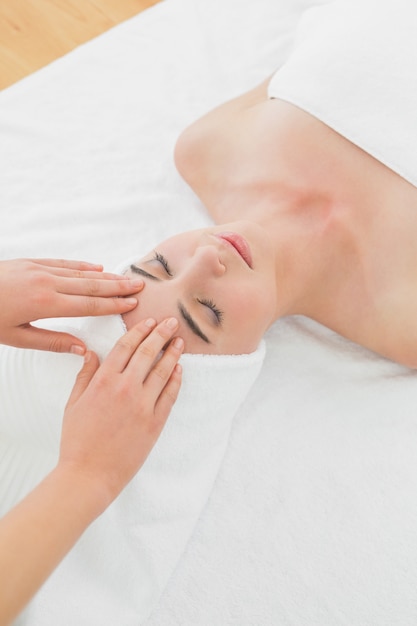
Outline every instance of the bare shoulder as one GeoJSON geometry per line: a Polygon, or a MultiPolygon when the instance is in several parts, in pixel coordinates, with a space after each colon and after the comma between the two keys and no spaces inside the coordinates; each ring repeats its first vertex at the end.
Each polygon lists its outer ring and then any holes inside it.
{"type": "Polygon", "coordinates": [[[267,102],[267,90],[269,79],[253,89],[215,108],[194,122],[181,133],[176,143],[174,157],[176,166],[180,174],[205,204],[209,211],[216,205],[219,197],[224,195],[227,187],[234,182],[243,164],[243,152],[247,143],[246,156],[252,159],[256,146],[249,143],[249,137],[252,133],[250,128],[243,129],[243,116],[261,104],[267,102]],[[235,158],[240,153],[240,159],[235,158]]]}
{"type": "Polygon", "coordinates": [[[269,201],[278,203],[293,190],[308,191],[329,179],[329,169],[343,171],[342,157],[346,160],[350,148],[340,149],[342,144],[349,144],[346,140],[317,119],[294,105],[280,99],[269,99],[267,93],[268,80],[252,90],[212,110],[183,131],[176,144],[175,160],[178,171],[203,202],[216,222],[231,221],[250,215],[242,215],[246,207],[257,205],[268,196],[269,201]],[[233,207],[238,207],[241,214],[234,214],[233,207]]]}

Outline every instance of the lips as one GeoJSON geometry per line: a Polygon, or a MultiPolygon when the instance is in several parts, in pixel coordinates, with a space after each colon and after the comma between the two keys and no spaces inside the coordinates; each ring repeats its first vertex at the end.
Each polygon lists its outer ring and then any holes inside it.
{"type": "Polygon", "coordinates": [[[221,233],[217,233],[216,236],[226,242],[233,247],[249,267],[252,269],[252,260],[251,251],[249,246],[246,240],[240,235],[236,233],[232,232],[225,232],[221,233]]]}

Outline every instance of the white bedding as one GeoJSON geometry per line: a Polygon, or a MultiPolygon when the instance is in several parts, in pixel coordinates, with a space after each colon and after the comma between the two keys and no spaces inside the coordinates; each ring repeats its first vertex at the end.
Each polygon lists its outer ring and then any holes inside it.
{"type": "MultiPolygon", "coordinates": [[[[181,556],[211,491],[227,446],[234,417],[260,372],[265,354],[265,345],[262,341],[257,351],[244,356],[182,354],[183,384],[167,424],[141,470],[124,491],[87,531],[39,592],[20,620],[21,626],[90,626],[95,623],[104,626],[143,624],[150,615],[181,556]]],[[[81,362],[75,355],[32,350],[21,350],[0,344],[0,516],[27,493],[55,466],[58,457],[62,416],[81,362]]],[[[53,324],[83,338],[88,347],[104,358],[126,330],[121,315],[110,315],[53,324]]]]}
{"type": "MultiPolygon", "coordinates": [[[[278,321],[267,335],[267,355],[262,373],[233,424],[230,442],[213,490],[183,554],[146,626],[411,626],[417,623],[417,375],[354,345],[306,319],[296,318],[278,321]]],[[[122,258],[136,254],[137,241],[149,240],[149,246],[177,231],[210,223],[203,207],[177,175],[171,158],[175,139],[184,126],[211,107],[258,83],[274,71],[288,55],[298,17],[314,1],[267,0],[245,3],[236,0],[165,0],[0,94],[0,257],[61,256],[104,262],[108,270],[122,258]]],[[[69,587],[68,603],[78,602],[69,587]]],[[[128,610],[129,597],[120,599],[128,610]]],[[[79,602],[80,615],[88,609],[79,602]]]]}

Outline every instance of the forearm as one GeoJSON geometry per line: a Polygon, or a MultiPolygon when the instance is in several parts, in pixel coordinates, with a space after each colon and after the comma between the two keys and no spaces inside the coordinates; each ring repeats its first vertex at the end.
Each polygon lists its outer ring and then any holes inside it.
{"type": "Polygon", "coordinates": [[[99,492],[92,490],[91,484],[83,481],[82,477],[58,467],[53,471],[20,503],[0,521],[0,626],[8,624],[15,618],[77,541],[89,525],[104,509],[107,503],[99,492]]]}
{"type": "Polygon", "coordinates": [[[29,495],[0,521],[0,626],[8,625],[23,608],[81,536],[86,528],[105,510],[142,466],[160,434],[178,394],[181,383],[181,368],[177,365],[184,343],[170,342],[177,327],[166,320],[158,325],[153,321],[145,320],[123,335],[100,367],[97,355],[88,352],[65,409],[62,431],[59,464],[29,495]]]}

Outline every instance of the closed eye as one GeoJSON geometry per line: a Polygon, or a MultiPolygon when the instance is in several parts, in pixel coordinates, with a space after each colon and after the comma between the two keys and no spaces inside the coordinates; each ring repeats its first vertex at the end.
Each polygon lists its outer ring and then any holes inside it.
{"type": "Polygon", "coordinates": [[[198,302],[203,305],[207,307],[213,312],[216,319],[216,325],[221,325],[223,320],[223,313],[216,305],[211,299],[198,299],[198,302]]]}
{"type": "MultiPolygon", "coordinates": [[[[215,319],[215,324],[221,326],[223,319],[223,313],[216,305],[213,300],[209,299],[198,299],[199,303],[209,308],[213,312],[215,319]]],[[[162,265],[168,276],[172,277],[173,275],[172,271],[166,258],[164,255],[155,250],[153,255],[152,261],[158,261],[162,265]]]]}
{"type": "Polygon", "coordinates": [[[161,264],[168,275],[168,276],[172,277],[173,275],[168,262],[166,258],[160,253],[155,250],[154,252],[154,256],[151,261],[157,261],[161,264]]]}

